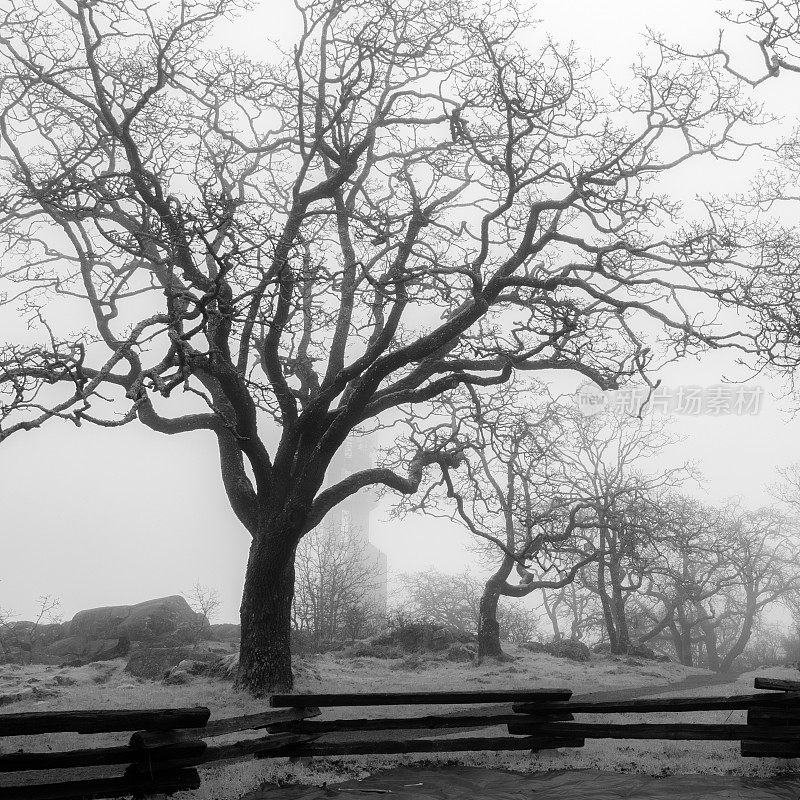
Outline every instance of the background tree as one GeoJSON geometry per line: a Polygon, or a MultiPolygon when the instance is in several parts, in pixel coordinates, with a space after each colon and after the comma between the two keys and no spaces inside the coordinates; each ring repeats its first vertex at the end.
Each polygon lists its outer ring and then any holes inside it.
{"type": "Polygon", "coordinates": [[[352,530],[339,530],[329,525],[321,525],[303,538],[298,547],[296,561],[296,581],[292,612],[292,622],[294,630],[302,633],[310,649],[318,650],[324,642],[342,638],[359,639],[379,620],[370,598],[377,587],[377,577],[370,565],[365,562],[361,548],[363,539],[352,530]]]}
{"type": "MultiPolygon", "coordinates": [[[[562,449],[570,445],[569,419],[577,412],[546,398],[535,403],[530,396],[545,393],[541,385],[520,382],[490,393],[468,392],[443,399],[438,409],[441,416],[450,420],[450,439],[462,443],[463,463],[456,473],[443,465],[440,478],[432,478],[418,495],[398,505],[401,514],[421,512],[456,519],[471,535],[471,545],[494,570],[483,585],[478,612],[478,657],[503,658],[498,610],[500,598],[524,598],[543,588],[557,589],[571,582],[581,568],[595,556],[583,553],[579,533],[597,523],[591,522],[595,497],[565,492],[562,449]]],[[[408,454],[423,448],[428,431],[409,419],[410,440],[399,444],[397,451],[408,454]]]]}
{"type": "MultiPolygon", "coordinates": [[[[403,620],[404,624],[419,622],[445,627],[454,632],[470,636],[478,636],[479,630],[481,602],[486,583],[470,569],[455,574],[444,573],[434,568],[420,572],[401,574],[399,582],[399,596],[394,609],[394,616],[403,620]]],[[[500,605],[497,611],[498,625],[503,638],[516,643],[530,641],[538,628],[538,614],[531,608],[509,603],[500,605]]]]}
{"type": "Polygon", "coordinates": [[[465,384],[501,384],[517,371],[575,370],[604,387],[688,350],[733,340],[705,324],[733,297],[717,269],[731,249],[712,224],[684,222],[658,186],[658,175],[705,155],[740,156],[734,130],[754,113],[702,62],[687,62],[664,51],[637,65],[623,90],[609,87],[595,66],[548,42],[530,51],[516,37],[523,23],[510,2],[485,12],[464,0],[299,0],[300,34],[289,53],[265,63],[206,45],[218,22],[236,12],[235,0],[180,0],[143,5],[112,0],[13,1],[1,14],[0,219],[5,343],[0,350],[0,439],[56,419],[113,427],[136,421],[167,436],[202,430],[217,439],[223,484],[232,508],[251,538],[241,609],[240,685],[259,695],[292,686],[290,639],[295,550],[338,502],[374,483],[412,494],[427,465],[459,463],[445,442],[414,456],[407,476],[382,468],[363,470],[325,488],[325,470],[348,436],[465,384]]]}
{"type": "Polygon", "coordinates": [[[208,630],[212,621],[217,614],[221,603],[218,591],[212,587],[201,584],[198,579],[194,584],[189,592],[183,595],[191,608],[198,615],[197,634],[201,634],[204,630],[208,630]]]}
{"type": "Polygon", "coordinates": [[[557,590],[541,589],[541,601],[544,612],[550,622],[554,642],[565,638],[565,632],[568,631],[568,638],[580,642],[593,630],[602,630],[602,616],[596,601],[596,596],[582,584],[580,571],[574,581],[557,590]]]}
{"type": "Polygon", "coordinates": [[[649,619],[650,632],[639,638],[639,642],[658,641],[670,648],[682,664],[705,666],[716,671],[727,672],[744,652],[765,610],[793,597],[797,589],[796,564],[798,540],[794,525],[774,509],[745,510],[734,506],[725,510],[715,509],[684,498],[672,497],[672,513],[659,539],[661,558],[654,562],[640,593],[635,600],[645,619],[649,619]]]}
{"type": "Polygon", "coordinates": [[[394,604],[394,615],[410,621],[426,623],[447,628],[452,631],[471,636],[477,634],[481,593],[483,583],[471,568],[458,573],[444,573],[434,567],[420,572],[399,575],[399,598],[394,604]]]}
{"type": "MultiPolygon", "coordinates": [[[[595,498],[597,524],[586,531],[586,550],[594,555],[593,563],[581,570],[581,586],[593,593],[599,602],[599,611],[612,653],[627,653],[633,644],[631,632],[629,603],[652,573],[660,557],[658,522],[661,515],[659,495],[691,478],[693,468],[688,464],[656,469],[650,462],[657,455],[664,455],[676,441],[669,433],[667,423],[652,415],[642,418],[626,414],[603,413],[589,418],[575,417],[577,445],[562,452],[564,474],[570,477],[572,493],[595,498]]],[[[650,637],[642,631],[638,644],[650,637]]]]}

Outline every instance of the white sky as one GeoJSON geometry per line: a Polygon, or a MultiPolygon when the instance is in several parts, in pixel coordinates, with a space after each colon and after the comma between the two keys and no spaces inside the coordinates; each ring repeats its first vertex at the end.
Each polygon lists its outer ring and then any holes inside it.
{"type": "MultiPolygon", "coordinates": [[[[230,511],[222,488],[213,436],[200,434],[166,437],[133,425],[118,430],[78,429],[55,423],[42,430],[13,436],[0,446],[0,607],[13,609],[20,617],[31,617],[39,595],[49,593],[61,598],[64,617],[91,606],[134,602],[189,590],[195,580],[218,589],[223,603],[219,621],[236,621],[249,539],[230,511]]],[[[700,50],[714,43],[720,23],[713,11],[735,2],[673,0],[669,3],[639,0],[542,0],[536,8],[544,29],[562,44],[574,39],[584,54],[608,60],[611,74],[620,74],[643,46],[641,35],[648,26],[700,50]]],[[[707,498],[718,503],[738,494],[751,506],[769,501],[764,486],[775,479],[775,468],[797,460],[800,424],[781,411],[778,402],[768,398],[760,416],[741,418],[681,418],[675,428],[687,437],[673,460],[693,459],[705,473],[707,498]]],[[[386,521],[383,506],[373,514],[372,540],[387,553],[391,573],[435,567],[455,572],[470,562],[464,535],[456,526],[422,517],[413,524],[386,521]]],[[[230,28],[225,38],[229,44],[258,48],[263,35],[284,39],[294,26],[290,1],[274,0],[253,19],[230,28]]],[[[666,384],[717,384],[723,375],[736,376],[729,356],[717,355],[671,367],[663,376],[666,384]]],[[[791,117],[800,83],[787,81],[763,90],[772,111],[791,117]]],[[[715,187],[719,172],[709,164],[709,184],[715,187]]],[[[762,380],[766,390],[780,390],[762,380]]]]}

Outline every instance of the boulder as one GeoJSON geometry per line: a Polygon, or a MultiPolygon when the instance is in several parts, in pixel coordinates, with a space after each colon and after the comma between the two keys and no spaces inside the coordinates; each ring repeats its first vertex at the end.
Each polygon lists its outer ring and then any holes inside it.
{"type": "Polygon", "coordinates": [[[441,652],[447,650],[451,645],[459,643],[463,644],[474,641],[474,637],[438,624],[426,622],[413,622],[384,632],[372,638],[371,643],[378,646],[392,646],[400,648],[404,651],[413,653],[423,651],[441,652]]]}
{"type": "Polygon", "coordinates": [[[584,662],[590,660],[591,656],[591,652],[586,644],[575,640],[555,640],[547,644],[547,652],[551,655],[558,657],[584,662]]]}
{"type": "Polygon", "coordinates": [[[163,680],[163,683],[167,685],[182,685],[190,682],[192,677],[188,672],[174,668],[169,670],[163,680]]]}
{"type": "Polygon", "coordinates": [[[164,677],[163,682],[168,685],[175,685],[184,684],[190,682],[192,677],[202,674],[208,670],[209,666],[207,662],[191,659],[184,659],[167,671],[164,677]]]}
{"type": "Polygon", "coordinates": [[[175,670],[184,671],[191,675],[198,675],[207,671],[210,662],[194,659],[184,659],[176,665],[175,670]]]}
{"type": "Polygon", "coordinates": [[[58,663],[46,655],[46,648],[51,644],[64,636],[64,626],[60,623],[52,623],[40,624],[30,621],[22,621],[9,622],[0,629],[0,661],[16,663],[58,663]]]}
{"type": "Polygon", "coordinates": [[[130,606],[112,606],[90,609],[78,612],[66,626],[68,637],[80,636],[87,640],[127,639],[132,642],[146,642],[152,645],[173,646],[194,642],[210,634],[210,628],[201,615],[194,612],[183,597],[177,595],[148,601],[130,606]]]}
{"type": "Polygon", "coordinates": [[[161,680],[169,670],[185,660],[195,661],[210,662],[219,658],[219,654],[209,651],[203,651],[188,647],[139,647],[132,651],[124,671],[136,677],[151,680],[161,680]]]}
{"type": "Polygon", "coordinates": [[[72,665],[111,660],[123,657],[129,652],[130,644],[126,638],[102,639],[88,639],[82,636],[71,636],[59,640],[48,646],[45,651],[46,655],[57,658],[63,663],[68,663],[72,665]]]}

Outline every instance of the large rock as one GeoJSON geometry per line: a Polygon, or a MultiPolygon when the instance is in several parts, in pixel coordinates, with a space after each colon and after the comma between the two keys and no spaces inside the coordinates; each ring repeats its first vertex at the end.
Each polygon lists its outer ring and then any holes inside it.
{"type": "Polygon", "coordinates": [[[126,655],[130,648],[130,643],[126,638],[108,639],[87,639],[81,636],[71,636],[57,641],[48,646],[45,651],[46,655],[56,657],[61,661],[72,664],[79,664],[112,660],[126,655]]]}
{"type": "Polygon", "coordinates": [[[190,659],[184,659],[176,665],[168,670],[163,678],[163,682],[168,685],[176,685],[189,683],[194,676],[201,675],[207,672],[210,666],[208,662],[190,659]]]}
{"type": "Polygon", "coordinates": [[[576,640],[566,639],[561,640],[555,640],[547,644],[547,652],[552,655],[577,661],[585,662],[591,660],[591,652],[586,644],[576,640]]]}
{"type": "Polygon", "coordinates": [[[407,652],[417,652],[424,651],[439,652],[447,650],[451,645],[459,643],[466,644],[473,641],[474,637],[437,624],[425,622],[414,622],[395,629],[388,630],[372,638],[372,644],[380,646],[392,646],[400,648],[407,652]]]}
{"type": "Polygon", "coordinates": [[[30,621],[14,621],[0,627],[0,662],[5,661],[16,663],[50,663],[50,659],[45,654],[46,648],[51,644],[64,636],[63,630],[64,626],[60,623],[52,623],[40,624],[30,621]]]}
{"type": "Polygon", "coordinates": [[[210,628],[201,615],[194,612],[183,597],[178,595],[146,601],[132,606],[111,606],[79,611],[66,626],[68,637],[80,637],[87,641],[125,639],[131,642],[144,642],[151,645],[177,646],[194,642],[210,634],[210,628]]]}
{"type": "Polygon", "coordinates": [[[187,660],[196,665],[201,663],[207,664],[219,660],[221,656],[227,655],[227,648],[222,647],[210,647],[201,645],[197,647],[159,647],[139,646],[131,652],[125,671],[133,676],[149,680],[161,680],[174,667],[187,660]]]}

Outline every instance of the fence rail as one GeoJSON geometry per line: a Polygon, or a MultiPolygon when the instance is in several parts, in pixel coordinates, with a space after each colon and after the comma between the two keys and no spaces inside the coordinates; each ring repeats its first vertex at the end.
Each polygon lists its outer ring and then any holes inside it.
{"type": "Polygon", "coordinates": [[[754,685],[761,693],[737,696],[639,699],[624,701],[573,700],[569,689],[525,691],[275,695],[269,711],[213,721],[207,708],[107,711],[40,712],[0,715],[0,737],[58,732],[89,733],[133,731],[127,745],[66,750],[62,752],[15,752],[0,755],[0,773],[67,771],[55,782],[0,788],[3,800],[66,800],[79,797],[147,796],[196,789],[201,784],[198,769],[210,763],[253,757],[302,757],[499,750],[518,751],[584,746],[586,739],[639,739],[740,741],[742,757],[800,757],[800,682],[757,678],[754,685]],[[746,724],[575,722],[575,715],[674,713],[747,710],[746,724]],[[506,703],[509,710],[408,716],[395,707],[421,705],[460,706],[506,703]],[[488,735],[505,726],[508,735],[465,736],[450,738],[427,738],[413,735],[388,738],[370,735],[381,731],[431,731],[485,729],[488,735]],[[320,708],[361,707],[383,707],[379,716],[366,719],[318,719],[320,708]],[[86,779],[78,773],[88,767],[112,767],[118,765],[127,767],[121,776],[86,779]],[[262,736],[218,743],[213,740],[245,731],[265,731],[262,736]],[[363,739],[336,739],[337,734],[365,733],[363,739]]]}

